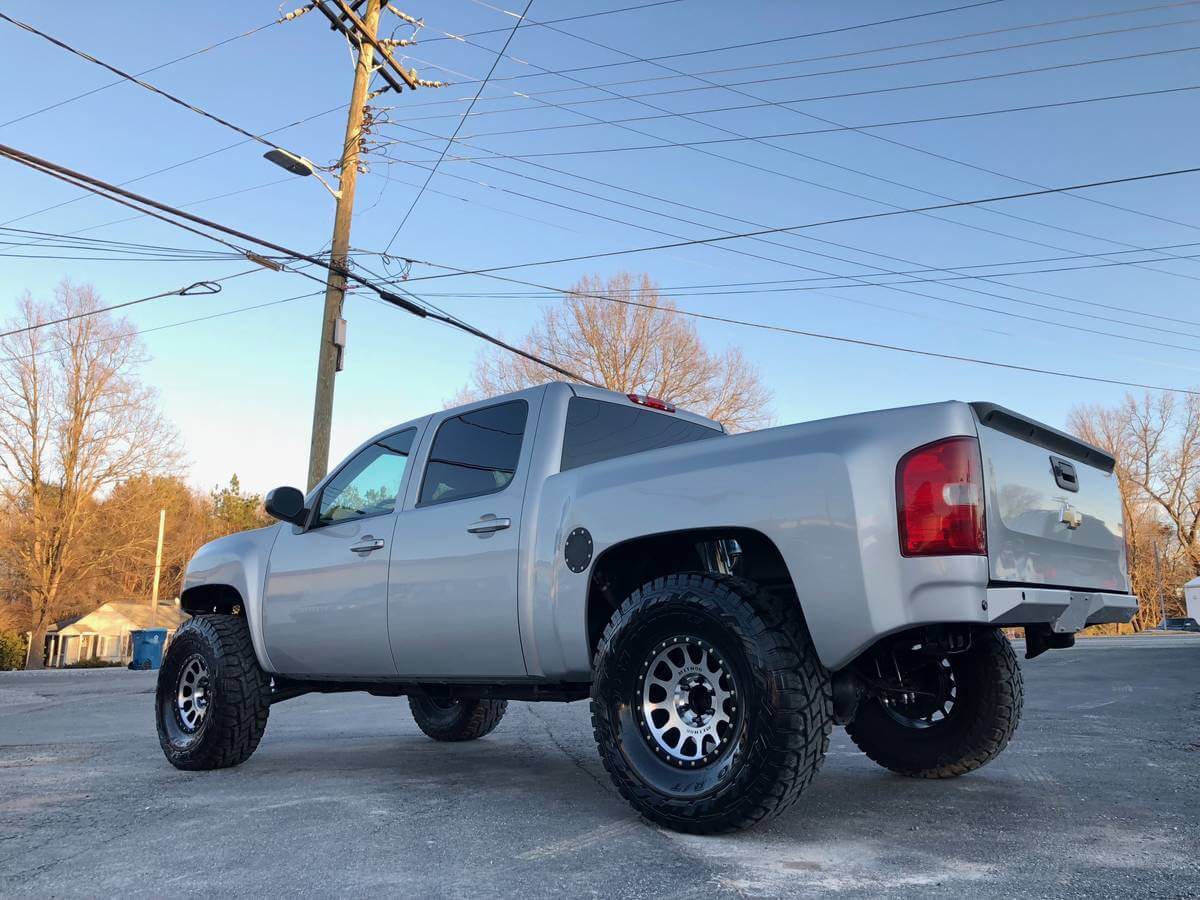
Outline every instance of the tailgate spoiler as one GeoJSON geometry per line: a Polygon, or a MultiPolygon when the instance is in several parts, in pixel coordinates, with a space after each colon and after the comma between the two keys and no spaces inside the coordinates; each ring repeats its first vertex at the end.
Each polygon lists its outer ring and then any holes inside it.
{"type": "Polygon", "coordinates": [[[1015,437],[1032,442],[1058,454],[1088,464],[1109,474],[1115,469],[1115,459],[1107,452],[1058,430],[1003,407],[993,403],[976,401],[969,404],[982,424],[1015,437]]]}

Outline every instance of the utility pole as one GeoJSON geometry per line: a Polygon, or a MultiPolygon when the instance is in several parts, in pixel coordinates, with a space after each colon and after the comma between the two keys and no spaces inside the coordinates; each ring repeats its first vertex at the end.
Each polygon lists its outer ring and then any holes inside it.
{"type": "Polygon", "coordinates": [[[342,315],[346,280],[342,273],[346,271],[364,112],[372,73],[382,0],[367,0],[362,39],[356,42],[358,51],[340,166],[339,181],[319,351],[307,487],[310,491],[325,475],[328,469],[331,426],[336,372],[340,370],[345,343],[345,325],[342,315]]]}
{"type": "Polygon", "coordinates": [[[151,629],[156,627],[156,621],[161,570],[164,538],[166,509],[161,509],[160,513],[155,563],[153,579],[150,624],[151,629]]]}

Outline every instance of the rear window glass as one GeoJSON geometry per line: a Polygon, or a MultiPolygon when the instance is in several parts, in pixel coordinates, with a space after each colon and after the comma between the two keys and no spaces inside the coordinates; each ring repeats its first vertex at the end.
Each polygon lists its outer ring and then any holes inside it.
{"type": "Polygon", "coordinates": [[[574,397],[569,401],[560,469],[564,471],[583,465],[654,449],[720,436],[722,432],[672,415],[581,397],[574,397]]]}
{"type": "Polygon", "coordinates": [[[422,506],[480,496],[501,491],[513,480],[518,464],[529,405],[521,400],[475,410],[444,421],[436,433],[426,468],[418,505],[422,506]]]}

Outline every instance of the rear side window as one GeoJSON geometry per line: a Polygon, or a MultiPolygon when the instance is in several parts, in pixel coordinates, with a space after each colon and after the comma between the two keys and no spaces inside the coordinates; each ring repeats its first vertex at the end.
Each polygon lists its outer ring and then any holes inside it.
{"type": "Polygon", "coordinates": [[[476,410],[445,420],[440,426],[433,442],[421,489],[418,505],[424,506],[495,493],[507,487],[515,475],[527,419],[528,405],[523,399],[476,410]]]}
{"type": "Polygon", "coordinates": [[[564,471],[583,465],[654,449],[720,436],[722,432],[672,415],[576,396],[569,400],[560,470],[564,471]]]}

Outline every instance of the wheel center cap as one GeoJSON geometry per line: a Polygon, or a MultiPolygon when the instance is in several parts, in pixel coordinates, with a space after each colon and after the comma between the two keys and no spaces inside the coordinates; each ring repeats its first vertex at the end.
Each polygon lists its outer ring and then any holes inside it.
{"type": "Polygon", "coordinates": [[[711,718],[714,711],[713,701],[715,690],[709,680],[703,674],[692,674],[681,678],[675,689],[676,708],[680,718],[687,724],[694,727],[706,725],[711,718]]]}

